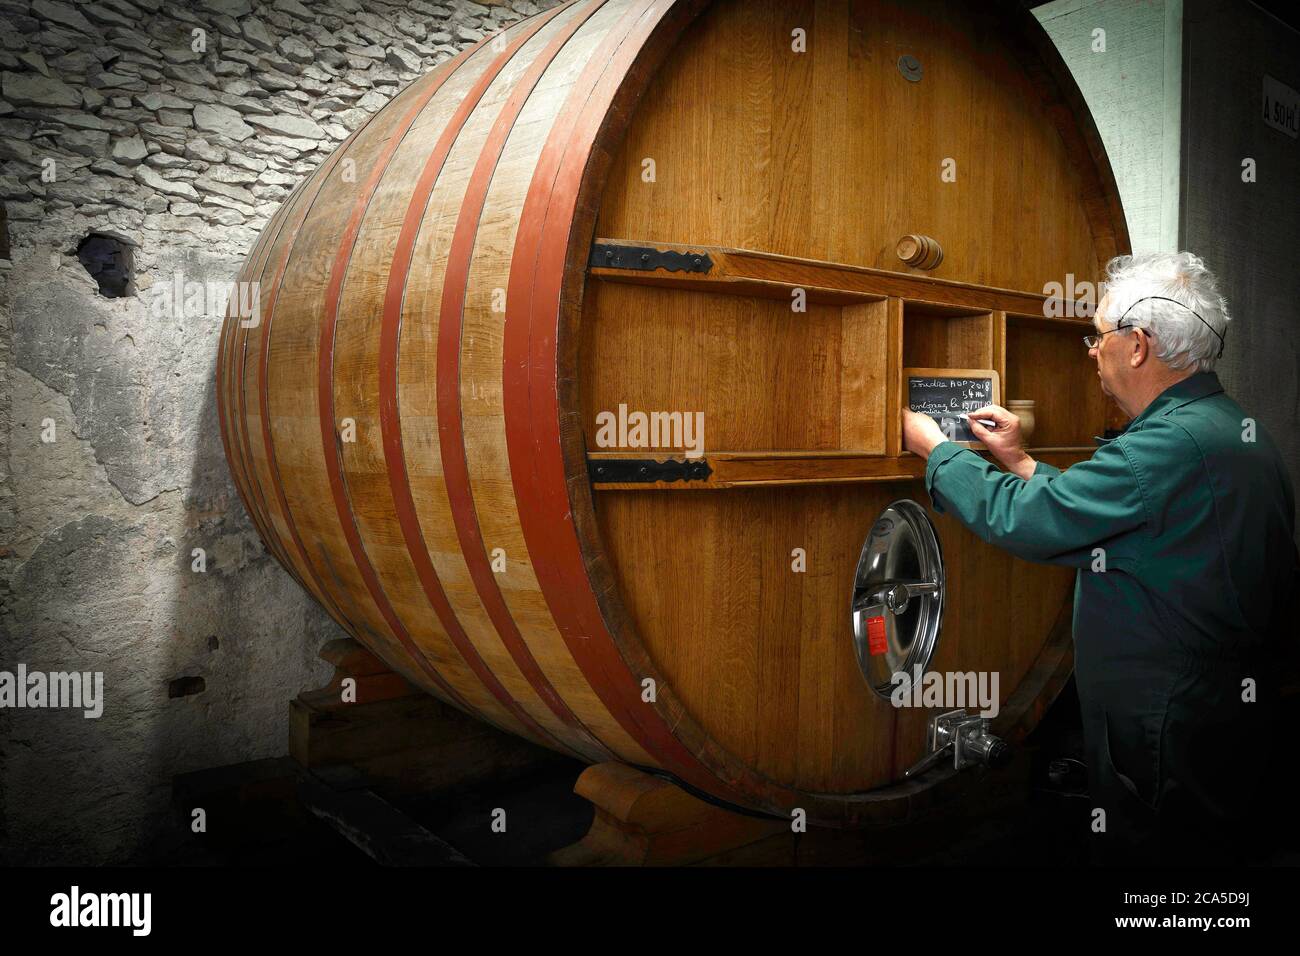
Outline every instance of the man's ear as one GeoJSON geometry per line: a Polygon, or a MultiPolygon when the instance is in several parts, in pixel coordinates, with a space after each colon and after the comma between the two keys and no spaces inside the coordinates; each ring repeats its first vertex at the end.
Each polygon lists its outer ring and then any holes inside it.
{"type": "Polygon", "coordinates": [[[1130,364],[1132,368],[1136,369],[1142,366],[1150,355],[1150,348],[1149,339],[1145,331],[1141,329],[1135,329],[1132,336],[1133,344],[1130,356],[1130,364]]]}

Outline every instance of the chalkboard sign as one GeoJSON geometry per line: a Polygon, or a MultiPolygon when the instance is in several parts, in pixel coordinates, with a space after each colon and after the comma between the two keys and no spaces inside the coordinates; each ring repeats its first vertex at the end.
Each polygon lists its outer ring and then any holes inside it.
{"type": "Polygon", "coordinates": [[[1000,403],[999,377],[997,371],[983,369],[925,368],[906,368],[904,374],[908,408],[926,414],[935,420],[949,440],[971,446],[984,447],[975,437],[966,420],[958,417],[963,412],[967,413],[988,405],[1000,403]]]}

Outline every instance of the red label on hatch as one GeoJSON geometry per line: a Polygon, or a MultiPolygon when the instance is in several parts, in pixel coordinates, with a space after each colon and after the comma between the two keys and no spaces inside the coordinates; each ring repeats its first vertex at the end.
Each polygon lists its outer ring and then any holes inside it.
{"type": "Polygon", "coordinates": [[[872,656],[887,652],[887,644],[885,620],[883,616],[867,618],[867,631],[869,652],[872,656]]]}

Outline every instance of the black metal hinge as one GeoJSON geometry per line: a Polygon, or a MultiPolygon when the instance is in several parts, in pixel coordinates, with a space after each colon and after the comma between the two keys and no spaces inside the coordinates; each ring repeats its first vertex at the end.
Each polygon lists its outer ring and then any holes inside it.
{"type": "Polygon", "coordinates": [[[713,263],[709,255],[703,252],[680,252],[672,250],[659,250],[652,247],[631,246],[614,244],[593,243],[588,267],[624,269],[642,271],[666,270],[707,273],[712,269],[713,263]]]}
{"type": "Polygon", "coordinates": [[[589,459],[589,478],[594,483],[641,483],[691,481],[705,481],[713,471],[704,458],[697,459],[656,461],[647,459],[589,459]]]}

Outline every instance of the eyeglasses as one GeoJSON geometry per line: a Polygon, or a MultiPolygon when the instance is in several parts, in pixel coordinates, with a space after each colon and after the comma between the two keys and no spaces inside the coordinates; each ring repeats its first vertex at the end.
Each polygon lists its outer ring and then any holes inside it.
{"type": "Polygon", "coordinates": [[[1085,336],[1082,339],[1089,350],[1099,347],[1103,336],[1127,328],[1135,328],[1132,326],[1117,325],[1116,328],[1098,334],[1085,336]]]}
{"type": "MultiPolygon", "coordinates": [[[[1133,303],[1120,318],[1115,328],[1096,335],[1084,336],[1083,340],[1089,349],[1097,348],[1105,334],[1127,328],[1139,328],[1135,326],[1126,326],[1122,324],[1123,320],[1134,307],[1144,301],[1153,300],[1167,301],[1176,304],[1190,312],[1200,320],[1220,340],[1220,348],[1215,358],[1222,357],[1225,345],[1225,337],[1197,313],[1182,303],[1170,298],[1161,296],[1149,296],[1140,299],[1133,303]]],[[[1142,329],[1146,334],[1151,335],[1149,331],[1142,329]]]]}

